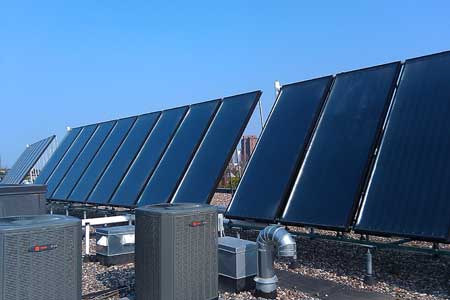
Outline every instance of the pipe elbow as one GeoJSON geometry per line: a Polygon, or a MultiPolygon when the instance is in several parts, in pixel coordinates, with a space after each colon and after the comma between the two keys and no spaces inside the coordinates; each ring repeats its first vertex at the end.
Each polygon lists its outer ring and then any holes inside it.
{"type": "Polygon", "coordinates": [[[259,234],[257,239],[258,247],[261,248],[271,248],[276,250],[277,256],[282,257],[292,257],[296,258],[297,251],[296,247],[296,243],[294,239],[290,233],[283,226],[277,225],[272,225],[263,229],[259,234]]]}

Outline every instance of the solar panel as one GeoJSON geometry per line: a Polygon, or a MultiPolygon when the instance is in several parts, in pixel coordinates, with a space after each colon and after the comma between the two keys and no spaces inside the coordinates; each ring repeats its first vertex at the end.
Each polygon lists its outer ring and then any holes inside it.
{"type": "MultiPolygon", "coordinates": [[[[211,151],[211,147],[217,147],[219,163],[213,162],[215,167],[208,170],[213,179],[217,177],[216,173],[225,163],[233,149],[222,149],[222,147],[235,147],[239,136],[247,123],[256,103],[255,96],[250,101],[246,95],[225,98],[142,115],[84,126],[72,129],[51,159],[48,169],[40,179],[43,183],[47,183],[49,200],[85,203],[110,206],[135,207],[140,198],[140,205],[149,201],[153,203],[167,202],[171,199],[193,160],[205,151],[211,151]]],[[[214,190],[216,182],[208,179],[202,184],[202,189],[214,190]]]]}
{"type": "Polygon", "coordinates": [[[52,195],[57,186],[71,166],[81,152],[88,141],[96,129],[97,125],[92,125],[83,128],[80,133],[66,153],[52,174],[47,182],[47,194],[48,196],[52,195]]]}
{"type": "Polygon", "coordinates": [[[180,185],[173,198],[173,202],[209,203],[231,157],[248,122],[261,95],[260,91],[225,98],[222,103],[187,171],[180,185]]]}
{"type": "Polygon", "coordinates": [[[332,81],[332,76],[320,78],[283,86],[270,115],[261,134],[260,138],[231,203],[228,208],[226,213],[228,217],[259,220],[274,220],[280,205],[286,200],[291,184],[291,177],[295,174],[308,142],[315,123],[332,81]]]}
{"type": "Polygon", "coordinates": [[[76,128],[69,130],[65,137],[59,145],[46,164],[39,175],[36,179],[35,184],[45,184],[62,158],[63,158],[67,151],[70,147],[81,131],[81,128],[76,128]]]}
{"type": "Polygon", "coordinates": [[[116,124],[103,144],[95,156],[67,199],[74,202],[85,202],[94,187],[119,147],[132,126],[136,120],[136,117],[129,118],[118,120],[116,124]]]}
{"type": "Polygon", "coordinates": [[[21,184],[41,157],[45,152],[49,146],[54,140],[56,136],[52,136],[41,140],[28,146],[24,151],[19,157],[12,167],[7,173],[1,182],[1,184],[21,184]]]}
{"type": "Polygon", "coordinates": [[[138,198],[149,178],[153,173],[160,159],[167,147],[187,110],[187,107],[180,108],[163,111],[160,118],[142,148],[117,190],[111,199],[110,204],[114,205],[129,206],[134,206],[138,198]]]}
{"type": "Polygon", "coordinates": [[[357,205],[359,201],[368,171],[397,80],[401,65],[397,62],[390,64],[338,74],[336,77],[308,149],[281,219],[281,223],[293,225],[305,225],[330,229],[339,229],[348,230],[352,223],[357,205]]]}
{"type": "Polygon", "coordinates": [[[356,231],[374,234],[402,236],[435,241],[448,241],[450,237],[450,155],[450,52],[438,54],[406,61],[401,79],[391,111],[373,171],[356,225],[356,231]]]}
{"type": "Polygon", "coordinates": [[[119,149],[114,156],[105,171],[88,198],[87,203],[105,204],[108,203],[113,193],[128,169],[133,160],[155,124],[160,114],[159,112],[139,116],[128,134],[119,149]]]}
{"type": "Polygon", "coordinates": [[[58,186],[53,195],[50,196],[50,198],[55,199],[66,200],[72,190],[95,155],[114,126],[116,122],[106,122],[99,125],[92,137],[86,145],[83,151],[79,156],[58,186]]]}
{"type": "Polygon", "coordinates": [[[36,152],[42,148],[42,142],[38,142],[34,144],[27,147],[21,154],[11,169],[7,171],[7,173],[3,179],[0,184],[21,184],[29,172],[25,170],[27,167],[32,168],[32,164],[30,160],[34,160],[37,155],[36,152]]]}
{"type": "Polygon", "coordinates": [[[138,204],[139,206],[158,203],[168,202],[176,189],[187,167],[210,124],[220,102],[217,100],[191,106],[188,112],[174,136],[164,155],[158,165],[141,195],[138,204]]]}
{"type": "Polygon", "coordinates": [[[20,184],[28,173],[24,170],[33,163],[30,161],[36,158],[38,152],[42,146],[40,142],[39,144],[35,145],[30,149],[31,146],[28,146],[18,159],[13,166],[7,173],[4,179],[6,179],[5,184],[8,180],[12,183],[20,184]]]}

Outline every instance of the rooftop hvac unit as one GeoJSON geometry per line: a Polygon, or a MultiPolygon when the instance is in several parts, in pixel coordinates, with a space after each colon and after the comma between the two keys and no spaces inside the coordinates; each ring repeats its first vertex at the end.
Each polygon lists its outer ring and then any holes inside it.
{"type": "Polygon", "coordinates": [[[0,300],[81,300],[81,221],[75,218],[55,215],[41,215],[39,216],[31,216],[0,218],[0,300]]]}
{"type": "Polygon", "coordinates": [[[0,185],[0,217],[31,215],[38,215],[46,213],[46,199],[45,194],[48,188],[44,185],[0,185]]]}
{"type": "Polygon", "coordinates": [[[178,204],[162,204],[150,206],[145,206],[136,210],[136,294],[137,300],[203,300],[218,299],[218,264],[217,257],[218,253],[217,238],[217,210],[214,206],[183,203],[178,204]]]}

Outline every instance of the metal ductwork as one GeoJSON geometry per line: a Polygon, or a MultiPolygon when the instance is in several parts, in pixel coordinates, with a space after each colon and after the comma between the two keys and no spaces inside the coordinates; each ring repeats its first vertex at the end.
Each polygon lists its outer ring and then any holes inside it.
{"type": "Polygon", "coordinates": [[[291,257],[295,259],[297,256],[296,243],[291,234],[282,226],[276,225],[272,225],[261,230],[257,239],[258,254],[258,262],[257,275],[254,279],[256,283],[256,296],[266,298],[276,298],[276,292],[278,279],[275,274],[273,266],[275,255],[279,257],[291,257]]]}

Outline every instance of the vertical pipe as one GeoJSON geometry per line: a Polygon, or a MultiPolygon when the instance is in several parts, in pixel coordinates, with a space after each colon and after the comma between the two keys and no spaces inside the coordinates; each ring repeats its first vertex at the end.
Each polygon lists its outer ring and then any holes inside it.
{"type": "Polygon", "coordinates": [[[262,101],[260,98],[258,102],[259,112],[260,118],[261,130],[263,129],[264,125],[263,116],[262,105],[262,101]]]}
{"type": "Polygon", "coordinates": [[[86,223],[85,228],[85,255],[88,256],[90,255],[90,224],[88,223],[86,223]]]}

